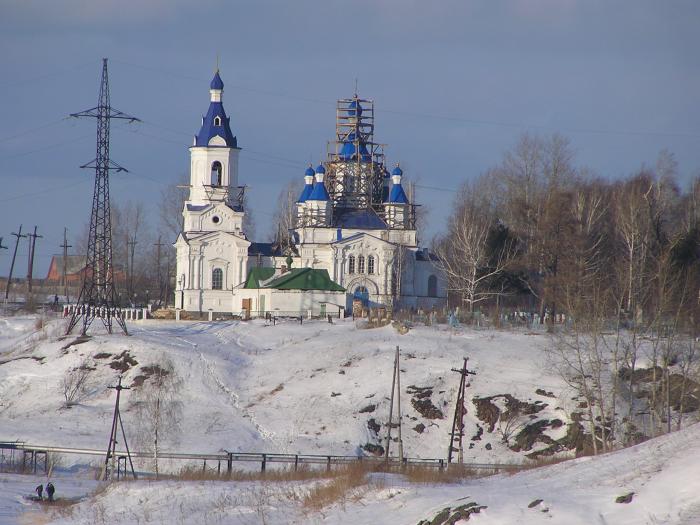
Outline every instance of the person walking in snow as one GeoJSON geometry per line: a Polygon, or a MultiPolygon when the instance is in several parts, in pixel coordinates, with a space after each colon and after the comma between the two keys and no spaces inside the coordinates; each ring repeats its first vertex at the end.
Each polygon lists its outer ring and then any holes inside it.
{"type": "Polygon", "coordinates": [[[55,492],[55,488],[53,484],[49,482],[46,487],[46,490],[48,495],[48,499],[49,503],[54,501],[53,497],[55,492]]]}
{"type": "Polygon", "coordinates": [[[44,488],[42,484],[40,484],[35,488],[35,492],[36,492],[39,499],[39,500],[43,500],[43,490],[44,488]]]}

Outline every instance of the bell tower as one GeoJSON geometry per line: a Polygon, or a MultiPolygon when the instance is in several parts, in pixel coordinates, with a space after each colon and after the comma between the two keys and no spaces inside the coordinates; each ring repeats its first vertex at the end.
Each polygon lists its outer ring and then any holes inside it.
{"type": "Polygon", "coordinates": [[[191,161],[190,176],[190,192],[188,201],[193,205],[204,205],[216,201],[228,201],[238,190],[238,161],[240,149],[230,127],[230,119],[226,114],[222,103],[224,84],[217,69],[210,85],[210,104],[206,115],[202,117],[202,122],[200,130],[194,138],[193,144],[190,148],[191,161]]]}

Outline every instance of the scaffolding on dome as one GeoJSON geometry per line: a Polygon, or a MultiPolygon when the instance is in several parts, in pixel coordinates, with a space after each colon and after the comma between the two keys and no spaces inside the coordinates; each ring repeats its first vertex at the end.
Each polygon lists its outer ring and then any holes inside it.
{"type": "MultiPolygon", "coordinates": [[[[324,164],[326,168],[325,185],[332,202],[334,218],[341,218],[346,213],[366,209],[373,210],[380,219],[384,220],[385,211],[384,202],[388,189],[388,174],[383,144],[374,141],[374,101],[367,99],[361,99],[356,94],[351,98],[338,100],[336,106],[336,124],[335,139],[329,143],[327,160],[324,164]]],[[[407,206],[406,221],[402,228],[415,229],[415,207],[412,203],[407,206]]]]}

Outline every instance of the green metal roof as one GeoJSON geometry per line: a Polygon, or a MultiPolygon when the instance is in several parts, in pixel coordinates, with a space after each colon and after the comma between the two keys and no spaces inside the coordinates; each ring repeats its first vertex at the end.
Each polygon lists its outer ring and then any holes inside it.
{"type": "Polygon", "coordinates": [[[270,267],[256,267],[251,269],[250,269],[245,283],[244,288],[251,289],[255,289],[260,288],[260,281],[264,281],[270,279],[274,275],[275,269],[270,267]]]}
{"type": "Polygon", "coordinates": [[[326,270],[307,268],[292,269],[280,275],[273,280],[261,286],[260,282],[265,281],[273,277],[275,271],[274,268],[252,268],[249,273],[244,288],[268,288],[284,290],[312,290],[335,291],[346,291],[343,287],[331,280],[326,270]]]}

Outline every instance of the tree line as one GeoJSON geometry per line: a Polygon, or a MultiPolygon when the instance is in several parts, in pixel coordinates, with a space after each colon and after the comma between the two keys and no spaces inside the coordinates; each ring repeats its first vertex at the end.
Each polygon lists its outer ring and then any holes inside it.
{"type": "Polygon", "coordinates": [[[496,319],[503,308],[531,310],[545,323],[567,320],[554,334],[549,354],[553,365],[581,400],[580,422],[586,425],[593,453],[680,428],[688,413],[699,410],[698,319],[700,300],[700,175],[694,177],[685,188],[678,183],[678,164],[670,151],[661,151],[654,166],[644,166],[628,176],[610,181],[574,165],[572,148],[568,140],[558,135],[546,138],[524,135],[494,168],[474,180],[465,182],[457,195],[445,234],[435,239],[434,248],[447,279],[452,305],[462,305],[467,312],[487,312],[496,319]]]}

